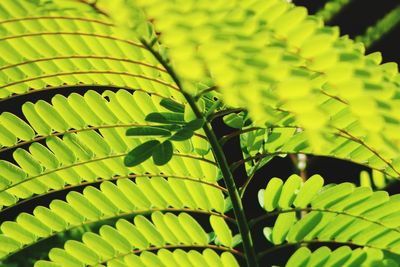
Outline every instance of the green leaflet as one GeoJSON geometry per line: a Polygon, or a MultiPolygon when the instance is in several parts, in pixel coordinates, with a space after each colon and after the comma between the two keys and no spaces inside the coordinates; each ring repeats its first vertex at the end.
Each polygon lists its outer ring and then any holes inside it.
{"type": "Polygon", "coordinates": [[[210,223],[218,239],[224,246],[231,247],[232,245],[232,233],[230,229],[226,223],[225,220],[220,217],[214,216],[210,216],[210,223]]]}
{"type": "Polygon", "coordinates": [[[49,258],[54,262],[61,265],[62,266],[81,267],[85,265],[84,264],[69,254],[65,251],[61,249],[55,248],[56,249],[52,249],[49,253],[49,258]]]}
{"type": "Polygon", "coordinates": [[[289,213],[285,213],[279,214],[279,215],[276,221],[271,234],[271,239],[273,243],[274,244],[278,245],[283,243],[289,230],[291,225],[296,221],[296,214],[293,212],[287,212],[289,213]]]}
{"type": "Polygon", "coordinates": [[[40,206],[34,209],[34,216],[38,218],[43,223],[54,231],[60,232],[66,229],[67,227],[67,222],[53,211],[47,208],[45,208],[40,206]]]}
{"type": "Polygon", "coordinates": [[[132,250],[132,247],[128,240],[123,236],[115,229],[110,226],[106,225],[100,228],[100,236],[106,241],[110,244],[120,253],[127,253],[132,250]]]}
{"type": "Polygon", "coordinates": [[[21,243],[11,238],[7,237],[3,235],[0,235],[0,241],[1,247],[3,252],[11,252],[16,250],[20,248],[22,245],[21,243]]]}
{"type": "Polygon", "coordinates": [[[162,99],[159,104],[170,111],[179,113],[183,113],[184,111],[184,105],[181,104],[176,102],[176,101],[169,99],[162,99]]]}
{"type": "Polygon", "coordinates": [[[201,129],[204,123],[204,120],[202,119],[195,119],[193,120],[188,122],[184,127],[184,129],[188,129],[194,131],[196,131],[200,129],[200,127],[201,129]]]}
{"type": "Polygon", "coordinates": [[[195,244],[203,245],[208,243],[208,237],[207,235],[197,221],[195,220],[190,216],[185,213],[181,213],[178,217],[180,222],[185,230],[191,237],[195,244]]]}
{"type": "Polygon", "coordinates": [[[324,181],[322,177],[318,175],[313,175],[313,176],[307,179],[300,189],[300,190],[297,194],[297,196],[293,204],[295,207],[304,208],[308,205],[315,194],[317,194],[321,189],[323,185],[324,181]]]}
{"type": "Polygon", "coordinates": [[[97,208],[103,213],[101,214],[110,215],[117,214],[119,210],[118,207],[113,204],[109,199],[104,197],[101,191],[93,187],[86,187],[83,193],[85,197],[86,198],[97,208]]]}
{"type": "Polygon", "coordinates": [[[170,161],[172,157],[173,153],[173,146],[171,142],[172,141],[167,140],[157,146],[154,150],[152,156],[153,157],[153,161],[156,165],[160,166],[164,165],[170,161]]]}
{"type": "Polygon", "coordinates": [[[285,266],[287,267],[308,266],[337,266],[341,265],[348,266],[370,266],[378,264],[385,266],[399,266],[392,259],[385,259],[384,254],[378,250],[370,248],[366,248],[362,249],[360,248],[352,250],[347,246],[342,246],[332,251],[326,247],[322,247],[314,251],[312,251],[305,247],[299,248],[289,259],[285,266]]]}
{"type": "Polygon", "coordinates": [[[175,141],[184,141],[190,139],[194,134],[194,132],[190,129],[188,129],[185,127],[176,132],[175,134],[170,137],[170,140],[175,141]]]}
{"type": "Polygon", "coordinates": [[[164,244],[164,240],[160,233],[157,231],[153,224],[150,223],[145,217],[141,216],[136,216],[134,220],[135,224],[140,232],[148,239],[150,243],[156,246],[161,246],[164,244]]]}
{"type": "Polygon", "coordinates": [[[126,131],[126,135],[129,136],[169,136],[171,135],[170,131],[167,130],[162,128],[154,127],[134,127],[136,128],[131,128],[126,131]]]}
{"type": "Polygon", "coordinates": [[[19,118],[11,113],[7,112],[3,112],[0,116],[0,120],[1,124],[2,125],[11,132],[17,137],[22,140],[29,140],[33,138],[35,134],[33,130],[29,126],[29,125],[19,118]]]}
{"type": "Polygon", "coordinates": [[[65,246],[65,251],[71,255],[72,256],[78,259],[82,262],[89,265],[94,265],[98,263],[100,259],[95,252],[82,243],[73,240],[69,240],[65,243],[64,248],[65,246]]]}
{"type": "Polygon", "coordinates": [[[281,179],[276,178],[272,178],[269,182],[264,192],[263,206],[266,211],[271,211],[277,208],[279,199],[280,199],[280,195],[282,190],[283,182],[281,179]]]}
{"type": "Polygon", "coordinates": [[[304,239],[305,235],[306,237],[322,219],[322,213],[318,212],[311,212],[306,215],[293,226],[288,232],[286,238],[287,241],[291,243],[298,242],[304,239]]]}
{"type": "Polygon", "coordinates": [[[166,242],[166,243],[173,244],[177,244],[179,243],[179,239],[178,239],[176,234],[174,234],[174,233],[176,229],[171,226],[171,225],[167,223],[167,220],[164,220],[164,215],[160,212],[155,212],[151,214],[151,218],[153,223],[157,228],[166,242]]]}
{"type": "Polygon", "coordinates": [[[300,187],[301,183],[301,179],[298,175],[293,175],[288,178],[288,179],[284,184],[281,191],[278,203],[280,207],[285,208],[287,208],[291,206],[295,199],[296,198],[295,191],[300,187]]]}
{"type": "Polygon", "coordinates": [[[44,101],[40,100],[35,105],[35,109],[40,117],[44,119],[47,123],[49,125],[56,131],[60,132],[64,132],[65,131],[69,128],[67,124],[61,116],[51,105],[44,101]]]}
{"type": "Polygon", "coordinates": [[[155,140],[150,140],[138,146],[132,150],[128,153],[124,160],[125,165],[129,167],[132,167],[139,164],[143,162],[152,156],[153,152],[160,143],[159,141],[155,140]]]}
{"type": "Polygon", "coordinates": [[[184,123],[183,114],[179,113],[165,112],[155,112],[147,115],[146,116],[145,120],[149,122],[154,122],[164,124],[182,124],[184,123]]]}
{"type": "Polygon", "coordinates": [[[28,174],[33,175],[31,176],[37,175],[43,172],[43,167],[39,162],[34,159],[34,157],[25,150],[19,148],[14,151],[13,156],[16,161],[22,168],[26,170],[28,174]]]}
{"type": "Polygon", "coordinates": [[[172,137],[168,138],[173,141],[184,141],[191,138],[194,134],[195,131],[200,129],[203,126],[204,122],[202,119],[194,119],[186,124],[184,127],[176,131],[176,132],[172,137]]]}
{"type": "Polygon", "coordinates": [[[143,249],[149,246],[149,240],[139,231],[137,227],[128,222],[128,221],[121,219],[116,223],[116,227],[121,234],[130,242],[131,246],[132,246],[139,249],[143,249]]]}
{"type": "Polygon", "coordinates": [[[89,232],[84,234],[82,238],[83,242],[87,247],[93,251],[98,252],[103,257],[100,259],[105,260],[111,258],[115,255],[116,255],[116,252],[112,246],[100,236],[96,234],[89,232]]]}
{"type": "Polygon", "coordinates": [[[83,216],[88,218],[92,220],[96,220],[100,218],[101,214],[101,211],[94,206],[93,204],[89,202],[89,200],[85,198],[82,194],[75,192],[71,192],[71,193],[67,195],[67,202],[78,212],[83,216]]]}

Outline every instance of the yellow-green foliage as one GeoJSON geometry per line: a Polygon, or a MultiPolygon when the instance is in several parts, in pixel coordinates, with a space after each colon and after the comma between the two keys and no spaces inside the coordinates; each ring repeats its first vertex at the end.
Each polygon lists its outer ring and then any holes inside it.
{"type": "MultiPolygon", "coordinates": [[[[334,157],[362,164],[395,179],[400,174],[400,76],[395,63],[381,64],[381,54],[365,55],[364,45],[340,36],[338,27],[325,27],[321,18],[308,15],[306,9],[281,0],[142,0],[56,1],[2,0],[0,6],[0,103],[25,95],[47,91],[57,93],[48,101],[27,101],[15,110],[22,113],[21,119],[9,112],[0,113],[0,214],[39,197],[70,189],[64,200],[55,199],[47,206],[36,206],[31,213],[20,213],[14,221],[4,221],[0,227],[0,263],[13,263],[13,256],[57,237],[62,248],[44,249],[35,259],[35,266],[236,266],[253,256],[239,245],[256,252],[240,227],[247,226],[236,186],[223,174],[230,171],[221,157],[218,146],[212,145],[209,121],[216,111],[226,112],[230,109],[245,109],[248,115],[226,117],[225,122],[245,131],[240,138],[244,157],[265,157],[264,162],[245,161],[249,175],[277,154],[304,153],[334,157]],[[157,158],[129,168],[123,158],[134,148],[155,138],[141,135],[156,125],[162,141],[174,138],[172,159],[157,158]],[[182,120],[171,126],[156,117],[168,113],[182,120]],[[13,161],[2,158],[6,151],[12,151],[13,161]],[[109,86],[115,89],[96,92],[98,86],[109,86]],[[169,131],[172,126],[179,128],[171,138],[169,131]],[[127,137],[126,130],[138,128],[127,137]],[[178,132],[191,127],[194,131],[178,132]]],[[[364,187],[356,188],[350,183],[323,187],[323,179],[316,175],[305,182],[295,175],[286,180],[272,179],[258,197],[268,216],[278,215],[274,226],[263,228],[271,246],[323,241],[362,246],[354,251],[346,246],[333,251],[323,248],[312,252],[305,248],[299,249],[288,262],[288,266],[314,266],[342,264],[366,265],[383,260],[387,264],[396,264],[392,258],[400,253],[398,226],[399,210],[398,197],[364,187]],[[300,219],[295,216],[301,211],[309,212],[300,219]]]]}

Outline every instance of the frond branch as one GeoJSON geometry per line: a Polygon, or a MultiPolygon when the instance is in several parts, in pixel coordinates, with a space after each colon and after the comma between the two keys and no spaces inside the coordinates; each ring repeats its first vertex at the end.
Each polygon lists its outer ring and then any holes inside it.
{"type": "Polygon", "coordinates": [[[241,257],[244,257],[243,253],[235,249],[226,247],[209,244],[207,245],[199,245],[193,244],[191,245],[166,245],[158,247],[151,247],[144,249],[138,250],[134,250],[128,253],[118,255],[99,263],[100,264],[105,264],[109,261],[123,257],[132,254],[139,254],[145,251],[156,251],[162,249],[166,249],[170,250],[177,249],[188,249],[193,248],[200,249],[205,248],[203,249],[209,248],[211,249],[223,251],[230,252],[241,257]]]}
{"type": "Polygon", "coordinates": [[[337,244],[353,246],[371,248],[379,250],[384,250],[386,249],[379,248],[372,245],[363,245],[361,246],[356,244],[352,242],[347,242],[330,240],[324,241],[326,240],[303,240],[296,243],[286,243],[269,248],[257,254],[259,260],[260,259],[261,259],[267,255],[278,250],[292,246],[295,246],[303,244],[313,244],[324,243],[337,244]]]}
{"type": "Polygon", "coordinates": [[[74,20],[87,22],[101,24],[107,26],[115,26],[111,23],[110,23],[95,19],[78,17],[60,16],[51,16],[47,15],[45,16],[41,16],[25,17],[15,18],[2,20],[1,19],[0,24],[4,24],[18,22],[24,21],[41,20],[51,20],[55,19],[66,20],[74,20]]]}
{"type": "Polygon", "coordinates": [[[29,202],[37,198],[68,190],[82,186],[86,186],[107,181],[115,181],[126,178],[134,179],[138,177],[166,177],[169,179],[174,179],[185,180],[202,184],[208,186],[216,188],[220,190],[225,193],[229,193],[226,188],[217,184],[212,183],[202,180],[199,177],[181,176],[165,174],[129,174],[131,175],[117,176],[112,177],[109,179],[104,178],[93,181],[88,181],[84,182],[74,185],[68,185],[60,189],[47,191],[46,193],[38,195],[25,199],[3,209],[0,209],[0,214],[8,210],[24,204],[29,202]]]}
{"type": "Polygon", "coordinates": [[[120,42],[126,43],[144,49],[143,45],[140,44],[132,41],[107,35],[96,34],[94,33],[74,32],[65,32],[59,31],[61,32],[41,32],[29,33],[25,34],[8,36],[1,38],[0,37],[0,41],[3,41],[13,39],[17,39],[27,37],[39,36],[54,35],[68,35],[85,36],[89,36],[99,38],[107,39],[115,41],[120,42]]]}
{"type": "Polygon", "coordinates": [[[400,172],[396,170],[394,166],[388,161],[384,158],[376,151],[362,140],[354,136],[348,132],[342,129],[336,129],[339,131],[344,134],[346,135],[342,137],[348,136],[346,137],[349,138],[349,139],[360,144],[366,148],[374,154],[383,161],[395,172],[400,176],[400,172]]]}
{"type": "MultiPolygon", "coordinates": [[[[61,132],[55,132],[51,134],[42,136],[38,136],[30,140],[19,142],[16,144],[12,146],[6,147],[4,147],[0,149],[0,153],[9,150],[17,148],[28,144],[46,139],[50,137],[60,136],[71,133],[77,133],[86,131],[102,129],[111,128],[124,128],[131,127],[152,126],[158,126],[155,124],[144,124],[133,123],[129,124],[117,124],[109,125],[91,126],[87,128],[79,129],[72,129],[67,131],[61,132]]],[[[193,135],[202,139],[206,140],[206,136],[196,133],[193,135]]]]}
{"type": "MultiPolygon", "coordinates": [[[[84,165],[90,163],[108,159],[124,157],[129,153],[121,153],[119,154],[109,155],[104,157],[92,159],[85,161],[79,162],[65,166],[51,170],[47,172],[44,172],[38,175],[36,175],[20,181],[9,186],[1,190],[0,189],[0,193],[8,190],[14,187],[29,181],[42,177],[42,176],[57,172],[63,170],[71,168],[77,166],[84,165]]],[[[214,165],[218,165],[216,163],[210,160],[201,157],[197,157],[192,155],[173,153],[174,156],[177,156],[190,158],[203,161],[210,164],[214,165]]]]}
{"type": "MultiPolygon", "coordinates": [[[[24,93],[12,94],[11,96],[4,98],[0,99],[0,103],[4,102],[11,99],[30,94],[43,91],[73,88],[75,89],[80,88],[88,88],[86,87],[93,88],[91,87],[97,88],[100,86],[96,84],[76,84],[72,85],[70,84],[66,84],[68,85],[54,86],[48,86],[41,89],[31,89],[24,93]]],[[[124,86],[118,86],[110,85],[110,86],[115,88],[128,90],[131,91],[139,91],[150,94],[155,95],[161,98],[168,99],[170,98],[168,97],[160,94],[153,91],[149,91],[141,88],[136,88],[124,86]]]]}
{"type": "Polygon", "coordinates": [[[76,71],[70,72],[56,73],[40,76],[30,78],[17,81],[6,84],[1,87],[0,88],[1,89],[15,85],[31,81],[44,79],[45,78],[58,77],[77,74],[111,74],[127,76],[137,78],[141,78],[143,79],[152,81],[166,86],[174,90],[179,90],[177,87],[162,80],[138,74],[134,74],[127,72],[122,72],[107,70],[100,71],[98,70],[88,70],[86,71],[76,71]]]}
{"type": "MultiPolygon", "coordinates": [[[[237,223],[235,219],[223,214],[216,212],[202,210],[198,210],[186,208],[180,208],[182,209],[174,208],[149,208],[151,209],[136,210],[131,212],[123,213],[116,215],[102,217],[101,219],[93,221],[89,220],[84,221],[83,223],[66,228],[63,232],[69,231],[73,229],[94,223],[105,221],[112,219],[116,219],[131,216],[133,215],[146,214],[158,211],[163,212],[187,212],[194,213],[217,216],[222,218],[233,223],[237,223]]],[[[11,253],[6,256],[9,257],[43,241],[48,239],[59,234],[61,232],[53,232],[52,234],[46,237],[37,239],[35,242],[25,246],[18,250],[11,253]]]]}
{"type": "Polygon", "coordinates": [[[56,60],[73,59],[95,59],[116,61],[121,62],[125,62],[140,65],[159,70],[159,71],[166,72],[165,69],[149,64],[144,62],[132,60],[124,58],[118,58],[110,56],[106,56],[86,55],[70,55],[66,56],[57,56],[49,58],[40,58],[32,60],[24,61],[19,63],[7,65],[0,67],[0,71],[11,68],[34,63],[52,61],[56,60]]]}
{"type": "Polygon", "coordinates": [[[297,211],[304,212],[313,212],[311,211],[326,213],[332,213],[338,215],[342,215],[350,217],[364,221],[373,224],[383,227],[387,229],[395,232],[400,233],[400,229],[396,228],[389,227],[384,224],[377,221],[371,220],[365,217],[358,215],[351,214],[344,211],[337,211],[328,209],[308,208],[292,208],[294,209],[280,210],[274,212],[270,212],[252,220],[251,219],[250,226],[252,227],[258,223],[268,218],[278,215],[282,213],[297,212],[297,211]]]}

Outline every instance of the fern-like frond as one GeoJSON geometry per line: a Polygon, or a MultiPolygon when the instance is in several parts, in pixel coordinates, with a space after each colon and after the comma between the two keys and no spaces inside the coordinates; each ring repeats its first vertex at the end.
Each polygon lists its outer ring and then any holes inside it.
{"type": "Polygon", "coordinates": [[[362,139],[358,139],[352,136],[345,130],[341,130],[340,132],[329,137],[330,142],[325,145],[323,151],[316,150],[310,145],[310,141],[306,133],[295,126],[288,127],[282,126],[278,126],[268,129],[261,129],[257,128],[246,133],[246,128],[241,136],[241,144],[243,153],[246,163],[246,168],[248,171],[254,166],[255,162],[262,161],[258,168],[262,167],[267,161],[271,157],[278,155],[293,154],[300,153],[332,157],[353,162],[359,164],[375,169],[391,177],[396,178],[400,177],[400,169],[399,160],[392,161],[376,151],[365,143],[362,139]]]}
{"type": "MultiPolygon", "coordinates": [[[[20,0],[18,1],[5,1],[1,3],[2,11],[0,24],[3,28],[0,38],[0,50],[2,55],[0,79],[1,83],[0,92],[0,98],[6,99],[15,94],[25,94],[35,90],[42,90],[59,89],[66,86],[78,85],[109,85],[132,89],[140,89],[169,96],[173,95],[177,99],[182,99],[171,79],[147,50],[142,46],[138,40],[129,40],[119,34],[117,29],[103,16],[92,12],[91,8],[85,5],[71,2],[65,8],[62,2],[41,4],[20,0]],[[19,8],[28,12],[13,12],[19,8]]],[[[150,35],[155,34],[150,31],[150,35]]]]}
{"type": "MultiPolygon", "coordinates": [[[[166,266],[167,263],[171,264],[176,261],[178,261],[177,265],[190,266],[191,262],[196,260],[203,263],[207,266],[209,262],[211,265],[215,260],[219,261],[219,266],[223,265],[223,262],[233,264],[228,266],[239,266],[231,253],[237,253],[234,249],[227,247],[213,244],[215,240],[208,235],[195,219],[186,213],[181,213],[177,215],[170,213],[163,214],[159,212],[154,212],[151,216],[152,222],[140,215],[134,218],[134,224],[122,219],[117,221],[115,228],[108,226],[102,226],[99,231],[99,235],[92,233],[85,233],[82,237],[83,242],[71,241],[67,241],[64,246],[64,250],[57,248],[51,250],[49,254],[50,260],[63,266],[75,266],[76,262],[81,264],[76,266],[79,266],[104,264],[112,261],[119,260],[127,266],[139,266],[140,262],[145,266],[151,262],[157,266],[166,266]],[[180,248],[197,248],[204,249],[209,248],[208,250],[204,250],[203,254],[193,251],[185,253],[181,250],[169,251],[180,248]],[[224,257],[219,257],[216,253],[211,251],[210,248],[224,252],[224,257]],[[148,251],[158,251],[156,255],[148,251]],[[165,257],[170,259],[170,261],[165,261],[165,257]]],[[[40,262],[34,266],[41,266],[40,262]]]]}
{"type": "MultiPolygon", "coordinates": [[[[174,266],[208,266],[231,267],[239,267],[239,265],[232,253],[228,252],[223,252],[219,255],[211,249],[206,248],[201,253],[197,251],[191,250],[187,252],[181,249],[176,249],[172,251],[165,249],[161,249],[155,254],[146,251],[133,251],[132,254],[122,257],[124,259],[114,259],[107,262],[107,266],[113,267],[146,266],[150,265],[163,267],[174,266]]],[[[71,256],[59,250],[52,253],[64,253],[61,255],[54,255],[54,262],[45,261],[41,260],[36,263],[34,267],[61,267],[63,263],[73,264],[69,266],[84,266],[83,264],[78,262],[71,256]],[[61,262],[61,264],[55,263],[56,261],[61,262]]],[[[172,249],[181,246],[171,246],[172,249]]],[[[98,267],[102,265],[94,265],[98,267]]]]}
{"type": "Polygon", "coordinates": [[[305,266],[309,267],[324,266],[328,267],[339,266],[392,266],[394,267],[399,265],[393,260],[384,258],[384,254],[379,250],[368,248],[363,249],[359,248],[354,250],[347,246],[343,246],[332,251],[327,247],[322,247],[314,251],[312,251],[305,247],[299,248],[290,258],[285,266],[288,267],[296,267],[305,266]]]}
{"type": "Polygon", "coordinates": [[[259,200],[265,210],[271,213],[266,216],[278,215],[273,228],[264,228],[264,234],[274,244],[278,245],[286,243],[291,244],[312,242],[328,242],[357,245],[385,250],[400,255],[400,233],[398,229],[400,222],[399,195],[389,196],[387,192],[381,191],[373,192],[369,187],[356,187],[349,183],[323,186],[323,179],[317,175],[313,176],[304,183],[298,175],[293,175],[284,182],[277,178],[271,179],[265,190],[259,192],[259,200]],[[296,211],[303,211],[303,215],[299,220],[296,216],[296,211]]]}
{"type": "Polygon", "coordinates": [[[180,142],[175,146],[178,150],[170,162],[164,166],[155,166],[149,162],[132,168],[124,167],[123,158],[131,148],[143,142],[146,138],[135,139],[125,136],[126,129],[134,125],[149,125],[144,119],[146,113],[166,110],[159,104],[160,98],[140,92],[131,93],[121,90],[116,93],[106,91],[102,96],[93,91],[89,91],[83,96],[72,94],[67,98],[60,95],[55,96],[52,100],[52,105],[40,100],[35,104],[28,102],[23,105],[22,110],[29,124],[9,113],[1,113],[0,120],[4,126],[9,128],[0,129],[0,134],[3,145],[8,145],[1,150],[10,149],[29,144],[29,152],[19,147],[14,151],[13,156],[18,165],[5,161],[0,161],[2,172],[0,176],[2,182],[1,195],[1,206],[13,206],[19,198],[25,199],[34,194],[45,194],[49,189],[58,190],[67,185],[77,185],[83,182],[95,182],[97,178],[108,179],[117,176],[126,176],[132,174],[162,174],[166,177],[170,175],[186,177],[214,182],[218,179],[217,168],[213,163],[212,155],[208,150],[208,143],[200,133],[189,140],[180,142]],[[46,140],[47,147],[39,143],[42,138],[46,140]],[[2,140],[13,140],[7,144],[2,140]],[[110,98],[108,102],[104,97],[110,98]],[[62,134],[62,139],[57,136],[62,134]]]}
{"type": "MultiPolygon", "coordinates": [[[[165,249],[190,248],[212,248],[217,250],[226,251],[237,253],[234,249],[228,247],[215,245],[214,239],[210,237],[198,223],[191,216],[186,213],[181,213],[177,215],[170,213],[163,214],[159,212],[155,212],[151,214],[152,222],[140,215],[135,217],[133,224],[123,219],[117,221],[115,228],[108,226],[102,226],[99,231],[99,235],[92,233],[85,233],[82,237],[83,242],[71,241],[67,241],[64,246],[64,250],[56,248],[51,250],[48,257],[54,262],[66,266],[70,266],[76,262],[80,262],[81,266],[88,265],[93,266],[115,260],[120,260],[129,266],[136,266],[141,262],[146,266],[148,261],[152,262],[158,266],[164,266],[168,262],[162,261],[166,255],[171,256],[174,254],[165,249]],[[159,254],[145,253],[149,251],[158,251],[159,254]]],[[[207,265],[207,257],[197,252],[192,251],[187,254],[190,263],[194,259],[199,260],[207,265]]],[[[231,255],[226,259],[235,264],[232,266],[237,266],[235,258],[231,255]]],[[[207,254],[213,254],[214,258],[217,254],[208,251],[207,254]]]]}
{"type": "Polygon", "coordinates": [[[86,186],[82,194],[75,192],[67,193],[66,202],[59,200],[53,200],[48,208],[40,206],[36,207],[32,215],[25,213],[19,214],[15,222],[8,221],[1,224],[0,228],[2,233],[0,241],[1,253],[3,258],[11,253],[15,253],[27,246],[49,237],[76,227],[112,218],[116,218],[131,215],[150,213],[156,211],[190,211],[221,216],[227,207],[221,189],[206,184],[202,184],[196,181],[173,178],[153,177],[137,177],[135,183],[126,178],[118,179],[116,185],[108,181],[102,183],[99,190],[91,186],[86,186]]]}

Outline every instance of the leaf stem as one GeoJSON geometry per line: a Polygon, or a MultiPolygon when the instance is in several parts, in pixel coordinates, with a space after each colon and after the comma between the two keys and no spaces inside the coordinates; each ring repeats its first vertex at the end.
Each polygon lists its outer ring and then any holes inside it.
{"type": "MultiPolygon", "coordinates": [[[[232,174],[229,167],[227,160],[209,121],[203,124],[203,129],[209,141],[217,163],[220,168],[225,184],[230,196],[235,217],[236,217],[239,230],[242,237],[242,242],[246,261],[248,267],[257,267],[258,263],[255,251],[254,249],[251,235],[247,221],[243,208],[242,202],[232,174]]],[[[173,69],[168,65],[160,55],[149,46],[145,40],[142,40],[142,44],[149,50],[167,71],[187,101],[189,105],[198,119],[206,119],[197,106],[194,98],[188,93],[182,90],[181,83],[173,69]]]]}
{"type": "MultiPolygon", "coordinates": [[[[245,214],[243,208],[242,202],[237,188],[235,184],[233,176],[231,172],[227,161],[224,153],[220,145],[216,136],[213,131],[211,126],[209,122],[206,122],[203,127],[205,133],[209,140],[211,146],[214,153],[215,158],[221,170],[225,184],[230,196],[233,208],[234,213],[237,220],[239,231],[242,237],[244,252],[247,264],[250,267],[254,267],[258,266],[258,264],[253,244],[251,235],[245,214]]],[[[203,117],[194,100],[189,94],[183,92],[183,94],[196,115],[196,117],[201,118],[203,117]]]]}

